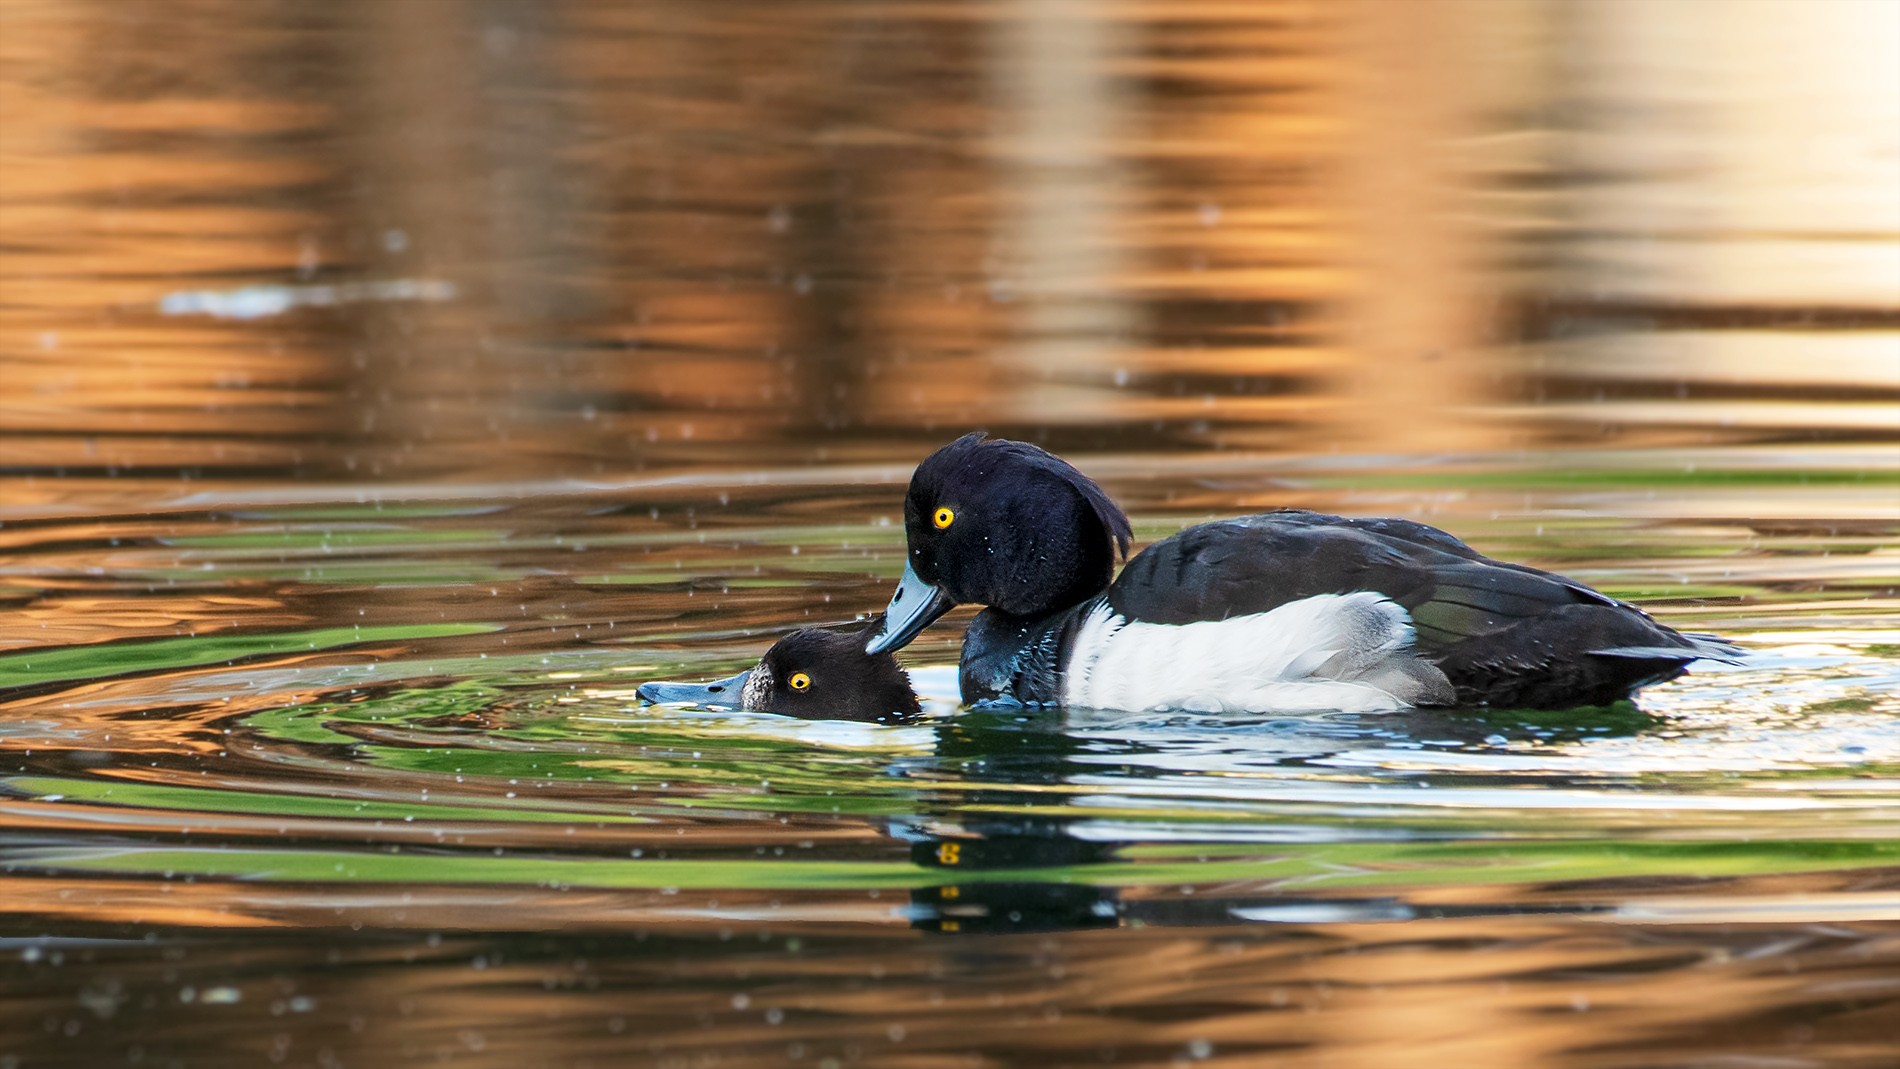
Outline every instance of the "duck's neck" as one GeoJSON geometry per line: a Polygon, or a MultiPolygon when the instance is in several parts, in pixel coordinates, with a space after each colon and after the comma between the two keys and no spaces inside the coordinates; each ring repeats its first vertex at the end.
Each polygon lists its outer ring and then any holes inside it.
{"type": "Polygon", "coordinates": [[[1075,622],[1099,595],[1077,604],[1035,616],[1014,616],[993,607],[983,609],[966,629],[960,660],[959,682],[964,704],[981,702],[1057,703],[1061,693],[1061,653],[1068,643],[1075,622]]]}

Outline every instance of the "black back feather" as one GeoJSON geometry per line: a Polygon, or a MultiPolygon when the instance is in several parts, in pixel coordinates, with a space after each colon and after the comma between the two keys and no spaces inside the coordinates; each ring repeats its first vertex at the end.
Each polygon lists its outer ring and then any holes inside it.
{"type": "Polygon", "coordinates": [[[1733,656],[1733,647],[1691,639],[1657,623],[1640,610],[1562,576],[1485,557],[1445,532],[1403,519],[1353,520],[1298,509],[1198,525],[1145,549],[1131,561],[1107,593],[1112,608],[1133,619],[1174,624],[1252,614],[1315,595],[1370,590],[1384,594],[1409,610],[1422,656],[1436,662],[1452,682],[1460,703],[1548,708],[1605,703],[1625,698],[1636,687],[1679,675],[1689,661],[1705,656],[1733,656]]]}

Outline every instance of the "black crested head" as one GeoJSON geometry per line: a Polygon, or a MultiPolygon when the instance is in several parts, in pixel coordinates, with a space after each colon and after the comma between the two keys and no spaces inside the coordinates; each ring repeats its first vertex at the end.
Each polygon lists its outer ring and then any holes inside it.
{"type": "MultiPolygon", "coordinates": [[[[869,629],[860,625],[847,628],[802,630],[783,637],[768,650],[745,680],[739,705],[748,710],[777,713],[811,719],[839,719],[871,722],[904,720],[920,715],[921,709],[907,674],[888,653],[868,654],[863,651],[869,629]]],[[[881,626],[881,618],[875,618],[871,626],[881,626]]]]}
{"type": "Polygon", "coordinates": [[[1037,616],[1076,604],[1104,590],[1112,579],[1116,555],[1126,556],[1132,530],[1124,513],[1095,483],[1065,461],[1032,444],[986,437],[980,432],[955,440],[924,460],[915,471],[906,496],[905,517],[910,565],[920,579],[941,589],[957,602],[983,604],[1017,617],[1037,616]]]}

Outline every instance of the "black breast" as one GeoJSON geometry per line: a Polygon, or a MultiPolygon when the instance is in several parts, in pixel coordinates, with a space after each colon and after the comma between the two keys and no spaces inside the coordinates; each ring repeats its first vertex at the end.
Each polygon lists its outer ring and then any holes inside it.
{"type": "Polygon", "coordinates": [[[1062,657],[1075,621],[1098,601],[1092,598],[1073,608],[1030,620],[1013,617],[991,608],[978,614],[966,630],[960,658],[959,681],[962,700],[966,705],[999,701],[1026,704],[1055,704],[1060,701],[1062,657]]]}

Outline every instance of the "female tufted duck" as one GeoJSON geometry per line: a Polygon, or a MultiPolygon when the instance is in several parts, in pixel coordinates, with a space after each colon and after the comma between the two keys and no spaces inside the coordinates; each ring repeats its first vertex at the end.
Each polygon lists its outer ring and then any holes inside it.
{"type": "MultiPolygon", "coordinates": [[[[636,696],[650,703],[714,705],[814,719],[835,719],[874,722],[896,722],[916,717],[921,711],[908,676],[889,653],[867,653],[863,647],[870,631],[863,625],[837,629],[805,629],[785,636],[768,649],[755,668],[706,684],[650,682],[637,687],[636,696]]],[[[880,627],[881,617],[870,626],[880,627]]]]}

